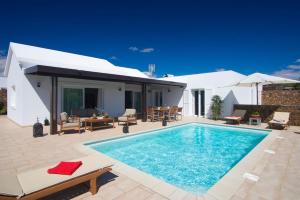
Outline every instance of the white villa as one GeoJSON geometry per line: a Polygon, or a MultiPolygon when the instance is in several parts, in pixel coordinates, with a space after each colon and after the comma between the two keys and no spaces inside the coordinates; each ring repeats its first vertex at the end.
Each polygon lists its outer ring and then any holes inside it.
{"type": "Polygon", "coordinates": [[[116,66],[106,60],[37,47],[14,43],[10,43],[4,74],[7,78],[7,99],[8,103],[7,114],[8,118],[22,126],[26,126],[31,125],[36,122],[37,118],[41,120],[48,118],[52,122],[57,123],[58,114],[63,111],[71,113],[73,108],[96,108],[107,113],[112,116],[118,116],[122,114],[126,108],[135,108],[143,116],[147,106],[166,106],[176,105],[183,107],[184,115],[194,115],[206,117],[210,117],[210,107],[211,97],[216,94],[221,96],[224,101],[223,111],[223,115],[227,115],[231,113],[234,104],[256,104],[256,97],[252,95],[254,90],[250,87],[237,87],[233,85],[245,77],[245,75],[232,71],[226,71],[180,76],[161,78],[151,78],[140,71],[135,69],[116,66]]]}

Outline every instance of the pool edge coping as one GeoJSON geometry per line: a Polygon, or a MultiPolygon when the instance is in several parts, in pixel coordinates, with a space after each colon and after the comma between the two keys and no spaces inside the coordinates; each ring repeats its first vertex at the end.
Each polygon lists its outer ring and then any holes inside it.
{"type": "Polygon", "coordinates": [[[128,177],[152,190],[157,193],[167,198],[172,199],[176,196],[182,196],[181,200],[188,195],[192,195],[199,199],[207,197],[223,200],[230,199],[234,195],[245,180],[242,175],[247,172],[251,172],[256,165],[265,154],[264,150],[268,148],[273,142],[280,132],[275,130],[257,127],[253,128],[249,127],[240,126],[225,124],[210,123],[204,122],[195,121],[191,122],[184,122],[179,124],[171,125],[167,127],[155,128],[147,130],[134,132],[126,135],[120,135],[105,139],[97,139],[81,142],[74,145],[74,147],[82,153],[89,155],[90,154],[101,156],[103,160],[107,160],[113,163],[113,170],[128,177]],[[130,166],[118,160],[112,158],[87,146],[87,145],[99,142],[103,142],[145,134],[149,132],[163,130],[193,123],[197,123],[229,127],[256,130],[268,131],[268,135],[259,143],[230,170],[208,190],[203,195],[196,195],[190,192],[188,192],[174,185],[168,183],[147,173],[130,166]],[[232,179],[235,181],[233,185],[232,179]]]}

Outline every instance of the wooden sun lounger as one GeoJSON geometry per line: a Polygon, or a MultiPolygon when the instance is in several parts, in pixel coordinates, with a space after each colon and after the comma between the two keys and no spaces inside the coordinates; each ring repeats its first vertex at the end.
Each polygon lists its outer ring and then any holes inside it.
{"type": "Polygon", "coordinates": [[[90,191],[93,195],[97,193],[97,186],[96,181],[98,177],[107,172],[111,170],[111,164],[105,161],[105,163],[96,156],[88,156],[81,158],[75,160],[77,161],[81,160],[83,163],[81,167],[70,176],[66,175],[48,174],[47,169],[51,167],[49,167],[33,170],[26,172],[20,174],[16,176],[9,175],[0,177],[1,182],[0,185],[0,200],[9,200],[16,199],[29,200],[38,199],[82,183],[89,181],[90,187],[90,191]]]}
{"type": "Polygon", "coordinates": [[[290,114],[289,112],[274,112],[273,118],[272,120],[268,122],[269,127],[272,128],[279,128],[286,129],[288,126],[290,114]]]}
{"type": "Polygon", "coordinates": [[[224,118],[228,124],[229,123],[236,122],[237,124],[241,124],[239,123],[243,120],[246,113],[246,110],[240,110],[238,109],[234,111],[231,116],[224,117],[224,118]]]}

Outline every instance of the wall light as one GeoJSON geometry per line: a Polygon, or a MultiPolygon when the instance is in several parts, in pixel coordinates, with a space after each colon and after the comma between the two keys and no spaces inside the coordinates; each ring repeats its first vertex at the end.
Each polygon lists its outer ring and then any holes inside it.
{"type": "Polygon", "coordinates": [[[41,82],[37,82],[37,87],[41,87],[41,82]]]}

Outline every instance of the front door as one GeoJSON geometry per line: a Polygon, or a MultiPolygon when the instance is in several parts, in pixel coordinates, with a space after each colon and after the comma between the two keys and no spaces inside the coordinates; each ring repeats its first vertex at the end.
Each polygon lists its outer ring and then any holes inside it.
{"type": "Polygon", "coordinates": [[[125,108],[133,108],[133,96],[132,91],[125,91],[125,108]]]}
{"type": "Polygon", "coordinates": [[[199,91],[197,90],[195,91],[194,92],[194,115],[197,115],[198,117],[199,113],[199,91]]]}
{"type": "Polygon", "coordinates": [[[202,117],[203,116],[205,115],[205,91],[203,90],[200,91],[200,95],[201,105],[200,103],[201,112],[200,112],[202,117]]]}

